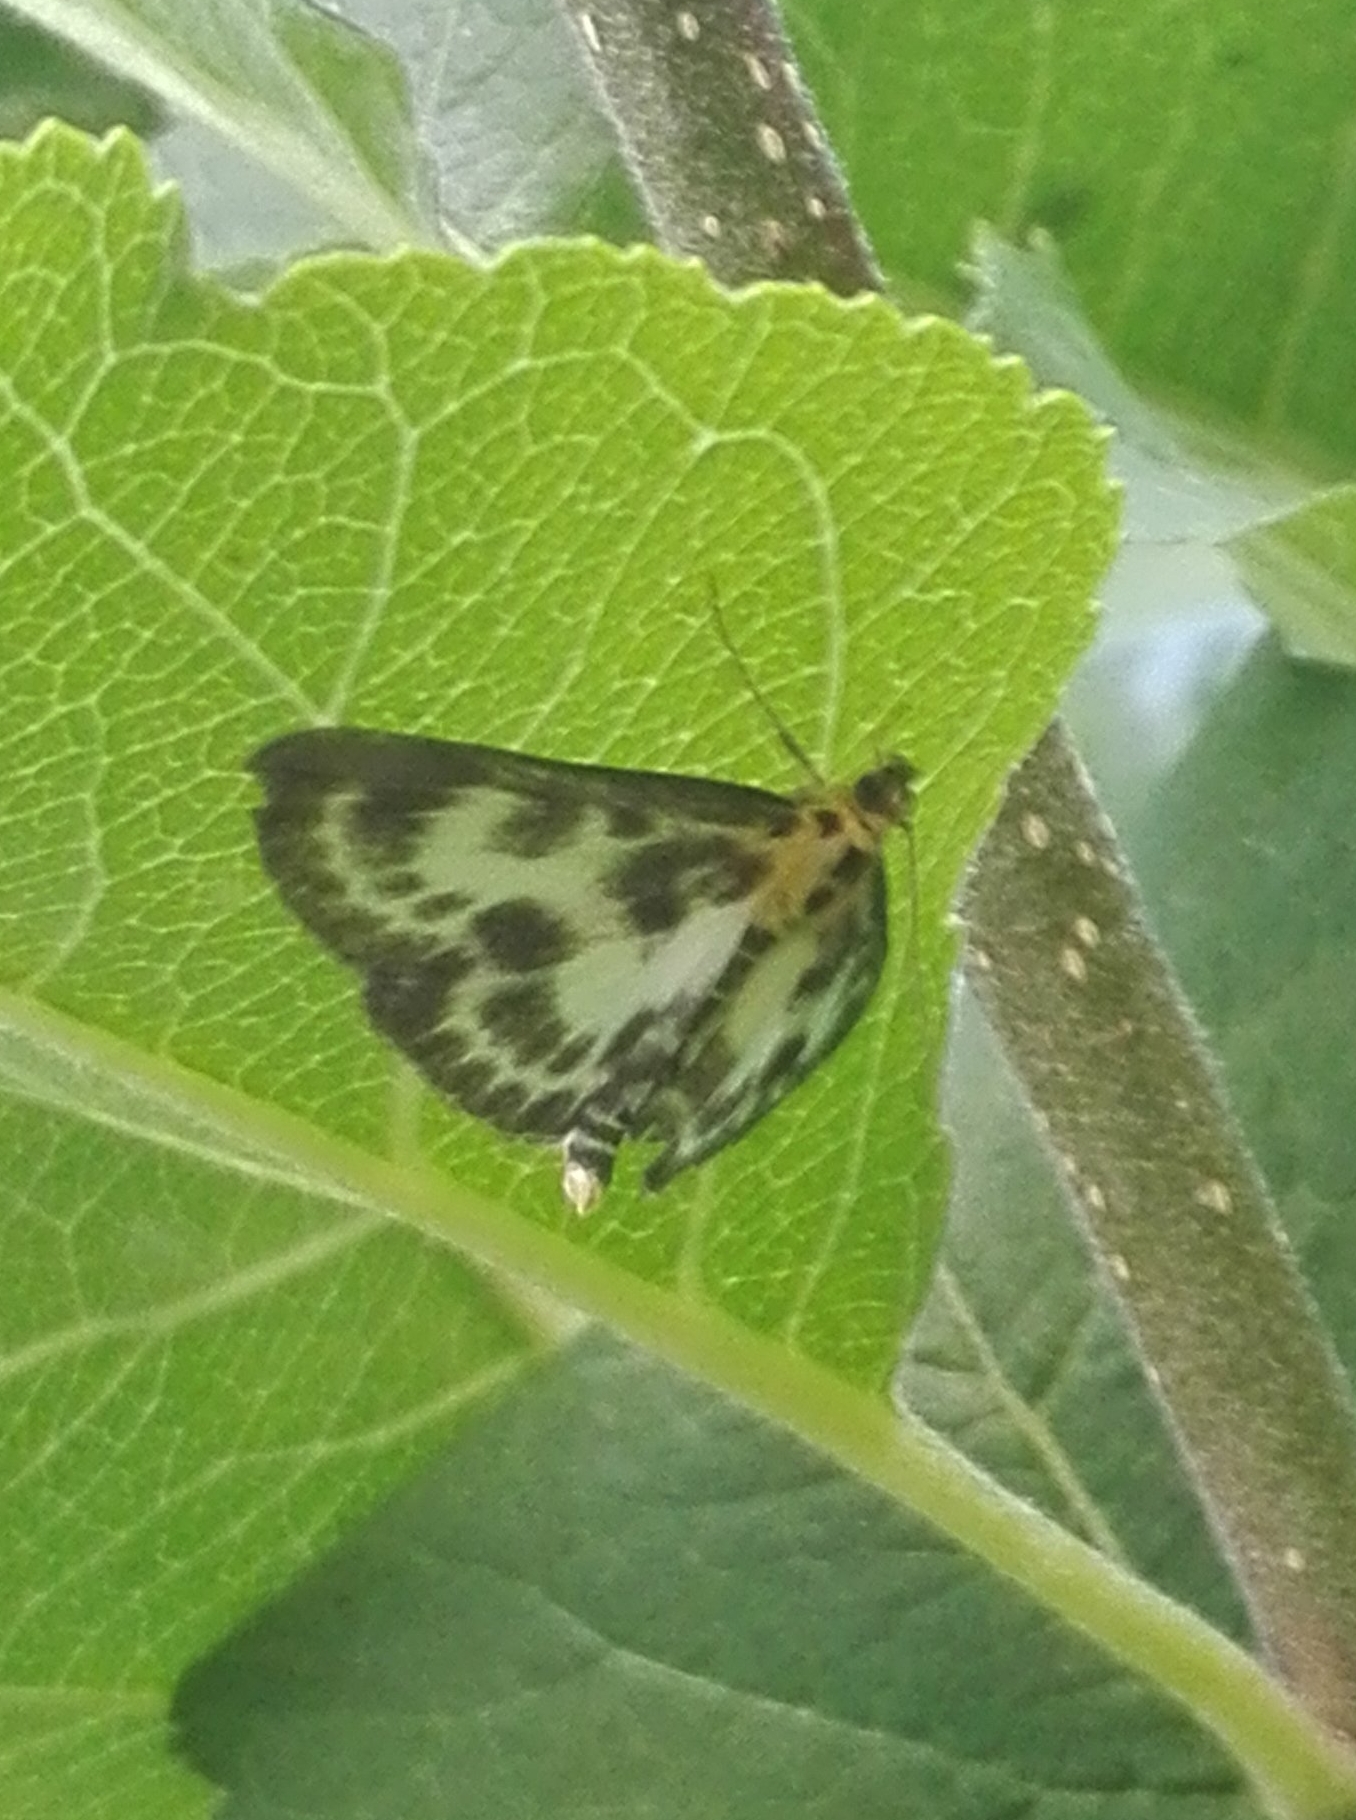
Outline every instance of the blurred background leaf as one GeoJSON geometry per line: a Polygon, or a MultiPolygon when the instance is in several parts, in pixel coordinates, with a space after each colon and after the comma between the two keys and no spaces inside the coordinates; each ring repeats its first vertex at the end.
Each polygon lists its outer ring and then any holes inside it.
{"type": "Polygon", "coordinates": [[[187,1678],[175,1710],[192,1762],[230,1790],[230,1814],[244,1820],[398,1812],[412,1820],[458,1814],[580,1817],[609,1813],[815,1814],[826,1820],[893,1820],[903,1812],[953,1818],[1047,1811],[1131,1820],[1147,1812],[1193,1820],[1255,1820],[1259,1812],[1224,1756],[1167,1701],[1069,1634],[936,1535],[788,1438],[658,1364],[595,1339],[516,1392],[450,1454],[402,1490],[352,1541],[187,1678]]]}

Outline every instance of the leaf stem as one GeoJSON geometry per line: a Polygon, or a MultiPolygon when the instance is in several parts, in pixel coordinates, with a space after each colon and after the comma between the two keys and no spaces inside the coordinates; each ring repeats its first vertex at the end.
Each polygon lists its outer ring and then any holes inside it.
{"type": "Polygon", "coordinates": [[[1315,1712],[1338,1730],[1356,1731],[1356,1437],[1341,1375],[1287,1247],[1261,1177],[1227,1108],[1189,1013],[1142,919],[1123,857],[1064,736],[1052,729],[1019,770],[972,874],[966,899],[971,979],[1051,1146],[1169,1415],[1245,1595],[1257,1630],[1281,1673],[1315,1712]]]}

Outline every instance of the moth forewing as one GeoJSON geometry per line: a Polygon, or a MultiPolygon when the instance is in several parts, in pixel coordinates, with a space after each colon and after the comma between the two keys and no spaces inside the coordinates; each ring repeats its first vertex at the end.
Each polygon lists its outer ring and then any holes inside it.
{"type": "Polygon", "coordinates": [[[441,1093],[502,1130],[562,1144],[564,1196],[581,1213],[597,1203],[624,1140],[657,1137],[666,1144],[645,1175],[652,1188],[740,1136],[840,1041],[865,1006],[885,953],[885,886],[878,850],[885,828],[909,815],[911,770],[892,759],[845,790],[811,789],[792,799],[722,780],[564,763],[486,747],[348,728],[289,734],[259,750],[251,762],[266,791],[256,818],[263,861],[286,903],[313,934],[363,976],[367,1012],[441,1093]]]}

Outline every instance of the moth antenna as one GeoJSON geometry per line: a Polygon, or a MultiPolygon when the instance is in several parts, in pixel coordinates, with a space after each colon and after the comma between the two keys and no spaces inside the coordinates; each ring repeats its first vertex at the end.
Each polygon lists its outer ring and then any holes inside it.
{"type": "Polygon", "coordinates": [[[719,638],[735,664],[743,681],[790,756],[816,783],[823,785],[825,780],[803,747],[772,706],[734,642],[725,619],[714,578],[708,578],[709,605],[719,638]]]}

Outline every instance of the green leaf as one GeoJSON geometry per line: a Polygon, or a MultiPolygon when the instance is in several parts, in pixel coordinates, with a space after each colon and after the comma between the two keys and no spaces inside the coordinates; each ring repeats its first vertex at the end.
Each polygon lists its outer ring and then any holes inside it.
{"type": "Polygon", "coordinates": [[[344,15],[389,45],[407,72],[412,110],[421,143],[437,172],[440,214],[481,247],[496,248],[514,238],[560,228],[581,195],[590,195],[615,152],[613,135],[599,108],[570,20],[555,0],[495,0],[493,7],[448,7],[443,0],[349,0],[344,15]]]}
{"type": "Polygon", "coordinates": [[[1264,604],[1288,650],[1298,658],[1351,667],[1356,661],[1356,493],[1349,485],[1320,498],[1284,522],[1258,530],[1235,541],[1233,548],[1243,579],[1264,604]]]}
{"type": "Polygon", "coordinates": [[[932,12],[842,7],[831,0],[794,0],[789,10],[798,47],[876,249],[898,281],[953,298],[973,221],[988,220],[1012,242],[1041,225],[1055,235],[1095,331],[1133,381],[1173,398],[1202,419],[1249,427],[1272,448],[1305,444],[1340,462],[1356,454],[1356,420],[1349,408],[1356,372],[1349,306],[1356,246],[1343,228],[1349,80],[1341,58],[1332,54],[1350,24],[1344,0],[1316,0],[1302,12],[1205,0],[1166,11],[1086,5],[1063,14],[1014,10],[999,0],[932,12]]]}
{"type": "Polygon", "coordinates": [[[6,1385],[4,1675],[28,1693],[23,1748],[47,1752],[69,1713],[126,1757],[128,1784],[155,1775],[156,1700],[183,1662],[305,1561],[522,1363],[544,1312],[469,1273],[393,1211],[626,1321],[633,1312],[718,1378],[747,1335],[765,1335],[769,1360],[810,1357],[874,1395],[927,1276],[947,1173],[932,1101],[952,940],[942,913],[1007,767],[1044,722],[1080,641],[1113,523],[1094,431],[1070,398],[1033,399],[1022,373],[944,323],[904,324],[879,300],[846,307],[813,290],[723,295],[696,269],[589,245],[528,248],[483,271],[428,255],[317,260],[250,305],[182,273],[180,216],[123,139],[96,149],[60,128],[0,157],[0,548],[5,842],[0,857],[0,1080],[12,1193],[0,1303],[6,1385]],[[905,852],[894,855],[895,957],[877,1005],[843,1052],[743,1144],[658,1200],[638,1200],[628,1170],[596,1220],[564,1229],[554,1158],[499,1137],[422,1094],[365,1025],[354,984],[290,922],[264,882],[251,836],[247,754],[284,727],[336,716],[619,764],[681,767],[794,789],[783,751],[716,639],[705,602],[714,576],[747,663],[821,763],[848,772],[898,743],[923,766],[915,920],[905,852]]]}
{"type": "Polygon", "coordinates": [[[450,1252],[392,1227],[371,1209],[299,1192],[264,1155],[227,1157],[202,1122],[192,1129],[130,1092],[93,1094],[87,1065],[64,1081],[6,1032],[0,1117],[10,1187],[5,1208],[0,1529],[5,1559],[0,1806],[9,1813],[176,1815],[200,1810],[186,1779],[168,1769],[163,1711],[174,1676],[240,1614],[242,1603],[281,1586],[447,1434],[459,1414],[521,1368],[523,1339],[450,1252]]]}
{"type": "Polygon", "coordinates": [[[243,1816],[496,1815],[581,1817],[608,1814],[816,1815],[817,1820],[947,1820],[1030,1811],[1123,1820],[1253,1820],[1259,1813],[1228,1760],[1171,1702],[1103,1658],[930,1531],[808,1450],[658,1365],[596,1342],[518,1393],[392,1501],[326,1563],[189,1676],[175,1704],[191,1760],[230,1791],[231,1813],[243,1816]]]}
{"type": "Polygon", "coordinates": [[[1238,1109],[1298,1251],[1334,1347],[1350,1374],[1356,1375],[1356,1135],[1351,1122],[1350,1006],[1356,993],[1356,854],[1351,841],[1349,780],[1356,761],[1356,720],[1350,677],[1287,663],[1271,642],[1259,645],[1215,705],[1189,752],[1163,784],[1136,844],[1142,874],[1187,989],[1214,1042],[1238,1109]],[[1175,856],[1191,853],[1189,868],[1175,856]]]}
{"type": "MultiPolygon", "coordinates": [[[[1140,398],[1111,364],[1088,327],[1050,242],[1038,234],[1030,249],[1013,249],[986,228],[976,234],[974,272],[978,293],[969,321],[1024,358],[1042,383],[1070,386],[1115,426],[1108,467],[1125,490],[1124,543],[1220,547],[1219,570],[1231,592],[1247,588],[1272,619],[1295,657],[1349,665],[1356,661],[1356,600],[1350,576],[1354,494],[1346,485],[1330,488],[1257,463],[1245,451],[1203,435],[1140,398]]],[[[1180,589],[1166,587],[1147,610],[1181,613],[1180,589]]]]}
{"type": "MultiPolygon", "coordinates": [[[[903,851],[894,872],[903,925],[876,1007],[850,1045],[750,1140],[657,1203],[636,1201],[628,1180],[578,1238],[622,1264],[871,1382],[882,1378],[904,1313],[924,1284],[945,1184],[931,1088],[953,941],[939,918],[1009,764],[1038,730],[1088,621],[1087,597],[1109,545],[1110,513],[1086,419],[1067,397],[1033,401],[1015,364],[994,365],[960,331],[939,323],[905,328],[885,305],[769,288],[731,301],[694,269],[590,246],[538,248],[482,273],[441,260],[335,258],[292,273],[260,309],[164,277],[173,214],[146,194],[125,148],[97,159],[57,134],[29,162],[9,161],[0,212],[9,248],[6,358],[17,403],[6,430],[10,469],[24,474],[3,538],[11,769],[24,778],[3,875],[10,979],[38,983],[39,1003],[379,1152],[389,1148],[391,1059],[365,1026],[352,986],[269,899],[249,840],[244,758],[266,736],[319,717],[437,731],[610,764],[680,767],[794,788],[776,738],[720,650],[704,599],[715,577],[737,637],[784,715],[827,769],[852,775],[886,745],[907,749],[928,777],[917,825],[917,927],[903,851]],[[34,339],[33,232],[41,219],[43,254],[68,266],[60,329],[34,339]],[[137,257],[106,262],[90,218],[114,218],[137,257]],[[62,207],[62,182],[87,182],[87,208],[62,207]]],[[[538,1154],[426,1102],[419,1140],[447,1175],[553,1228],[561,1220],[553,1167],[538,1154]]]]}
{"type": "Polygon", "coordinates": [[[53,33],[127,82],[139,84],[171,108],[208,127],[247,158],[302,192],[337,237],[381,247],[435,241],[435,214],[411,131],[404,73],[394,57],[346,23],[300,0],[227,0],[210,8],[159,0],[7,0],[13,11],[53,33]]]}
{"type": "Polygon", "coordinates": [[[0,18],[0,130],[18,138],[51,113],[91,131],[121,120],[144,133],[173,110],[173,125],[156,147],[156,167],[183,187],[200,261],[227,272],[241,288],[264,280],[285,256],[341,240],[377,246],[450,241],[492,248],[527,233],[558,229],[582,211],[597,214],[599,181],[615,154],[611,131],[599,111],[568,20],[552,0],[501,0],[491,9],[450,9],[438,0],[349,0],[340,19],[305,3],[263,6],[256,0],[219,0],[208,15],[201,8],[15,0],[52,31],[0,18]]]}
{"type": "Polygon", "coordinates": [[[22,139],[47,116],[56,115],[88,132],[97,133],[123,123],[146,138],[163,130],[164,117],[151,95],[136,85],[121,81],[70,44],[10,15],[8,9],[0,9],[0,137],[22,139]]]}

